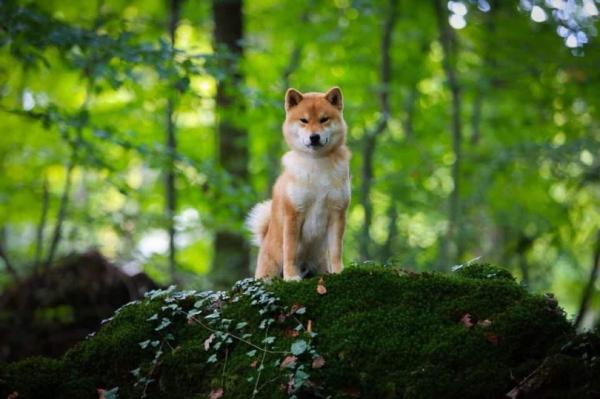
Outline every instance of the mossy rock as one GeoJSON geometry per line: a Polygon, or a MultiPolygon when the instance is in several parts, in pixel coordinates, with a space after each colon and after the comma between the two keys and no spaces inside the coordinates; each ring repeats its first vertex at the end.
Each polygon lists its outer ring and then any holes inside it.
{"type": "MultiPolygon", "coordinates": [[[[210,396],[228,398],[353,398],[501,398],[552,356],[559,354],[576,337],[563,312],[544,297],[528,294],[506,271],[488,266],[474,265],[452,274],[407,273],[382,267],[349,268],[340,274],[313,278],[293,283],[276,280],[268,284],[245,279],[227,293],[155,292],[142,301],[124,307],[94,336],[72,349],[60,360],[36,358],[0,367],[0,398],[17,391],[20,398],[98,398],[97,388],[110,389],[118,386],[120,398],[148,397],[153,398],[206,398],[210,396]],[[475,277],[493,274],[510,278],[475,277]]],[[[566,371],[556,366],[557,374],[578,368],[583,378],[570,378],[553,390],[567,398],[572,391],[583,397],[595,389],[585,375],[596,368],[580,354],[564,353],[570,364],[566,371]]],[[[584,355],[588,360],[599,349],[595,347],[584,355]]],[[[533,390],[519,397],[538,397],[533,390]]],[[[552,385],[559,380],[553,373],[552,385]]]]}

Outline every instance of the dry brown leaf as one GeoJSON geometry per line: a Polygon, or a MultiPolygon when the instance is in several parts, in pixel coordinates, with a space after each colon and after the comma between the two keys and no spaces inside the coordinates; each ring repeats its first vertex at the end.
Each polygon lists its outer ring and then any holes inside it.
{"type": "Polygon", "coordinates": [[[471,328],[473,325],[472,318],[471,320],[471,316],[469,313],[465,313],[460,320],[460,324],[461,323],[467,328],[471,328]]]}
{"type": "Polygon", "coordinates": [[[298,331],[294,329],[290,328],[286,330],[284,334],[285,334],[286,337],[297,337],[299,335],[299,331],[298,331]]]}
{"type": "Polygon", "coordinates": [[[255,361],[253,361],[250,365],[251,368],[256,368],[257,364],[257,363],[256,359],[255,361]]]}
{"type": "Polygon", "coordinates": [[[318,369],[322,368],[325,364],[325,359],[321,356],[317,356],[319,357],[314,358],[312,362],[312,368],[317,369],[318,369]]]}
{"type": "Polygon", "coordinates": [[[312,320],[308,320],[307,327],[306,329],[308,333],[312,333],[313,329],[313,322],[312,320]]]}
{"type": "MultiPolygon", "coordinates": [[[[97,391],[98,395],[98,399],[106,399],[105,395],[106,391],[105,389],[98,388],[97,391]]],[[[13,399],[13,397],[11,397],[12,394],[8,396],[7,399],[13,399]]]]}
{"type": "Polygon", "coordinates": [[[11,393],[7,396],[7,399],[17,399],[19,395],[17,391],[15,391],[11,393]]]}
{"type": "Polygon", "coordinates": [[[483,328],[487,328],[491,326],[492,322],[490,320],[486,319],[485,320],[481,320],[477,322],[477,325],[483,328]]]}
{"type": "Polygon", "coordinates": [[[220,388],[215,388],[211,391],[209,395],[209,399],[218,399],[222,398],[224,393],[223,388],[222,388],[218,387],[220,388]]]}
{"type": "Polygon", "coordinates": [[[324,282],[323,278],[320,278],[318,282],[316,290],[319,295],[325,295],[327,292],[327,290],[324,284],[324,282]]]}
{"type": "Polygon", "coordinates": [[[292,355],[289,355],[284,358],[280,365],[280,368],[285,368],[295,363],[297,359],[297,357],[292,355]]]}

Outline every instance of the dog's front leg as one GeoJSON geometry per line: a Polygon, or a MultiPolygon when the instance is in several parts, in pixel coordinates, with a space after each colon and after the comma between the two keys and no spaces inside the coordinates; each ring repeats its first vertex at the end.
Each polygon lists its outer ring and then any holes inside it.
{"type": "Polygon", "coordinates": [[[346,218],[345,209],[336,209],[331,214],[329,219],[327,235],[328,237],[328,250],[330,258],[331,272],[338,273],[343,270],[342,254],[343,246],[343,237],[345,228],[346,218]]]}
{"type": "Polygon", "coordinates": [[[297,211],[290,205],[286,205],[284,213],[283,250],[283,276],[285,281],[297,281],[301,279],[296,263],[296,256],[299,234],[299,216],[297,211]]]}

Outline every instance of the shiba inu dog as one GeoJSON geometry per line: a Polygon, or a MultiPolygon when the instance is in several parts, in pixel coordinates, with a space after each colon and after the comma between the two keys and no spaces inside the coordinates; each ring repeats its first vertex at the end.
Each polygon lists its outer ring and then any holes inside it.
{"type": "Polygon", "coordinates": [[[294,89],[288,89],[285,98],[286,119],[283,125],[283,133],[290,150],[282,157],[283,171],[272,189],[272,199],[258,204],[250,211],[246,225],[253,234],[254,243],[260,247],[255,275],[258,279],[283,275],[284,280],[299,280],[303,274],[311,271],[319,273],[339,272],[343,269],[342,256],[342,243],[346,219],[346,211],[350,200],[349,151],[345,144],[347,126],[343,118],[343,101],[341,89],[335,87],[324,93],[301,93],[294,89]]]}

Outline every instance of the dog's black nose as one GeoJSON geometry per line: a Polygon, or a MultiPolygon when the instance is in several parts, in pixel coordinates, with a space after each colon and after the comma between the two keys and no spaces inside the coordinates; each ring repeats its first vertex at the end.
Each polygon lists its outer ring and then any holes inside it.
{"type": "Polygon", "coordinates": [[[316,145],[320,144],[320,135],[318,134],[312,134],[310,137],[310,141],[311,145],[316,145]]]}

